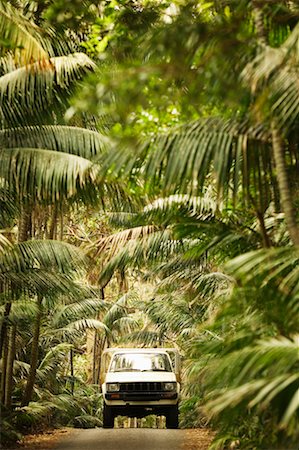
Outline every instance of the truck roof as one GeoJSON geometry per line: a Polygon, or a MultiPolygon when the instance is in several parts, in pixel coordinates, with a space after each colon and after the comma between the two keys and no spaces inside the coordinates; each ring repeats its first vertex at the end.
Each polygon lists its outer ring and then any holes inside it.
{"type": "Polygon", "coordinates": [[[103,353],[109,352],[126,353],[162,353],[173,352],[177,352],[179,351],[175,348],[107,348],[103,353]]]}

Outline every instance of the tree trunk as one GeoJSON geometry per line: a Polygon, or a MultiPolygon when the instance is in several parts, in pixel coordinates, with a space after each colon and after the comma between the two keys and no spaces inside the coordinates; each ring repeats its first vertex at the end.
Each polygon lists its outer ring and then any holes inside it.
{"type": "Polygon", "coordinates": [[[31,351],[30,368],[24,394],[22,401],[22,406],[27,406],[31,400],[35,381],[36,377],[36,373],[38,360],[38,348],[40,332],[40,327],[42,315],[42,297],[38,296],[37,304],[38,308],[34,326],[33,337],[31,351]]]}
{"type": "Polygon", "coordinates": [[[92,359],[92,384],[96,384],[96,380],[97,378],[96,376],[98,363],[97,358],[98,360],[98,355],[100,352],[99,348],[101,344],[101,339],[99,339],[98,332],[96,329],[94,332],[93,346],[92,359]]]}
{"type": "Polygon", "coordinates": [[[7,330],[7,322],[10,312],[12,304],[10,303],[6,303],[4,314],[1,326],[0,348],[0,360],[2,357],[2,353],[4,342],[6,338],[7,330]]]}
{"type": "Polygon", "coordinates": [[[278,185],[279,189],[281,203],[281,207],[285,215],[285,219],[288,231],[291,239],[295,246],[299,246],[299,230],[298,225],[296,219],[296,212],[292,200],[292,195],[289,183],[285,159],[284,148],[283,142],[277,127],[275,119],[273,119],[271,123],[272,140],[272,144],[275,164],[276,165],[278,185]]]}
{"type": "MultiPolygon", "coordinates": [[[[95,379],[95,384],[100,384],[100,380],[102,361],[102,354],[105,349],[108,345],[107,337],[108,336],[104,335],[98,340],[98,347],[97,352],[95,356],[96,357],[95,366],[95,371],[94,375],[95,379]]],[[[103,286],[101,289],[101,299],[105,301],[105,292],[103,286]]]]}
{"type": "Polygon", "coordinates": [[[4,337],[2,346],[3,352],[2,356],[1,379],[1,403],[4,404],[5,402],[5,390],[7,374],[8,351],[8,336],[7,329],[4,337]]]}
{"type": "MultiPolygon", "coordinates": [[[[8,339],[7,332],[7,322],[11,308],[11,303],[7,303],[6,306],[4,316],[4,321],[1,328],[1,341],[7,341],[7,342],[4,348],[4,352],[2,364],[1,396],[3,402],[6,407],[10,408],[11,406],[12,391],[13,385],[13,369],[15,356],[16,334],[16,325],[12,326],[10,334],[8,339]]],[[[21,214],[19,219],[18,234],[18,241],[23,242],[27,240],[31,237],[31,229],[32,221],[31,212],[28,205],[21,205],[21,214]]]]}
{"type": "Polygon", "coordinates": [[[63,241],[64,231],[64,217],[63,206],[61,206],[60,215],[60,229],[59,238],[62,242],[63,241]]]}
{"type": "Polygon", "coordinates": [[[31,222],[32,224],[31,212],[28,206],[21,205],[21,215],[19,219],[18,236],[18,241],[21,242],[27,241],[31,236],[31,222]]]}
{"type": "Polygon", "coordinates": [[[263,247],[268,248],[269,248],[273,245],[272,244],[271,240],[267,232],[265,224],[264,217],[263,213],[257,210],[256,212],[257,218],[259,222],[259,227],[263,242],[263,247]]]}
{"type": "Polygon", "coordinates": [[[11,331],[9,337],[8,349],[7,366],[5,385],[5,390],[4,405],[9,409],[11,408],[12,400],[13,378],[13,372],[15,356],[16,344],[16,325],[11,326],[11,331]]]}
{"type": "MultiPolygon", "coordinates": [[[[87,330],[87,355],[88,359],[87,374],[88,383],[94,384],[98,384],[100,375],[101,363],[101,356],[106,344],[106,336],[100,336],[98,330],[90,331],[92,330],[87,330]]],[[[104,300],[104,290],[105,289],[101,288],[101,299],[104,300]]],[[[97,317],[98,320],[101,320],[101,313],[97,317]]]]}
{"type": "Polygon", "coordinates": [[[73,396],[74,392],[74,373],[73,356],[73,349],[70,349],[70,368],[71,384],[71,393],[73,396]]]}
{"type": "Polygon", "coordinates": [[[126,275],[125,269],[120,269],[120,270],[116,272],[116,276],[119,287],[119,293],[122,294],[127,293],[129,289],[128,283],[126,275]]]}
{"type": "Polygon", "coordinates": [[[107,340],[106,336],[105,336],[100,339],[100,340],[98,348],[98,352],[96,356],[97,360],[96,358],[95,378],[95,384],[100,384],[100,379],[102,363],[102,354],[105,349],[106,347],[107,349],[107,340]]]}
{"type": "Polygon", "coordinates": [[[253,9],[254,21],[259,43],[264,46],[267,45],[267,35],[264,24],[264,16],[263,11],[260,5],[260,4],[257,3],[253,1],[253,9]]]}
{"type": "Polygon", "coordinates": [[[86,347],[87,365],[86,369],[87,377],[87,383],[92,385],[93,381],[93,364],[94,358],[93,360],[94,339],[94,335],[95,331],[93,330],[87,329],[86,332],[86,347]]]}
{"type": "Polygon", "coordinates": [[[48,238],[52,240],[55,238],[57,230],[58,211],[58,208],[56,204],[55,203],[52,207],[51,220],[49,233],[48,238]]]}

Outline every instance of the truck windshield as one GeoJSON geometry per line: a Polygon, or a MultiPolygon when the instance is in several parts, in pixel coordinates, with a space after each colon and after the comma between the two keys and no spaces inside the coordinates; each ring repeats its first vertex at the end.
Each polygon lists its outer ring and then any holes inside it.
{"type": "Polygon", "coordinates": [[[160,371],[171,372],[172,370],[170,362],[168,357],[166,354],[156,353],[121,353],[114,355],[110,367],[110,372],[131,371],[160,371]]]}

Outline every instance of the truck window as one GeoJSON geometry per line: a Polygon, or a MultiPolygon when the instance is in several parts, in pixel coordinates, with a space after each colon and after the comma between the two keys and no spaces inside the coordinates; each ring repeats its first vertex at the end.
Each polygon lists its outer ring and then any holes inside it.
{"type": "Polygon", "coordinates": [[[111,363],[109,371],[111,372],[132,371],[159,371],[172,372],[172,367],[168,355],[159,353],[122,353],[114,355],[111,363]]]}

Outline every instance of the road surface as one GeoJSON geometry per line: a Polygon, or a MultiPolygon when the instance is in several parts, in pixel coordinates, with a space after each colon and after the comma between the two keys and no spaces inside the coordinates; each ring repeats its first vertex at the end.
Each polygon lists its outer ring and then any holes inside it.
{"type": "Polygon", "coordinates": [[[117,429],[99,429],[77,430],[73,432],[68,436],[63,439],[55,446],[53,450],[205,450],[208,448],[206,439],[203,439],[201,446],[200,439],[196,439],[196,444],[191,444],[187,435],[188,431],[184,430],[150,429],[144,428],[121,428],[117,429]]]}

